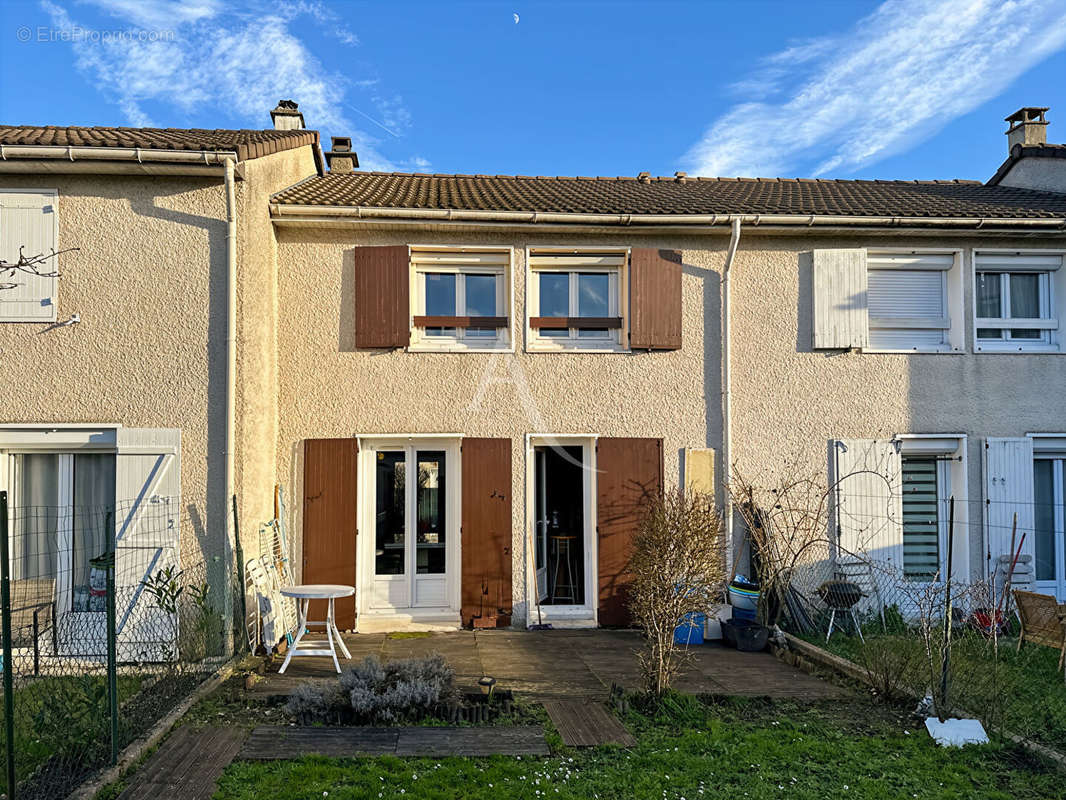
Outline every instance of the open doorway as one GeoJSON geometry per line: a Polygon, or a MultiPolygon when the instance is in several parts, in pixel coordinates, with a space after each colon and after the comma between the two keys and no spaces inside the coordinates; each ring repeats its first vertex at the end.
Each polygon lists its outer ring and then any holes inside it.
{"type": "Polygon", "coordinates": [[[586,514],[584,446],[534,446],[534,474],[533,478],[536,581],[540,604],[548,606],[586,606],[586,514]]]}

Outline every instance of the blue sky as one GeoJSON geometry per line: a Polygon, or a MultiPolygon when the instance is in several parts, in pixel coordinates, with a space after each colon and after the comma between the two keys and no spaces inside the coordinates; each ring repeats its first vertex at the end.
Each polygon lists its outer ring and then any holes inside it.
{"type": "Polygon", "coordinates": [[[1003,116],[1023,105],[1051,106],[1049,138],[1066,142],[1066,0],[889,0],[885,2],[455,2],[327,3],[305,0],[226,2],[222,0],[7,0],[0,11],[0,119],[6,123],[188,127],[269,127],[268,110],[282,97],[298,100],[310,126],[328,135],[352,135],[364,168],[446,172],[603,175],[670,174],[682,168],[691,174],[884,178],[988,178],[1006,155],[1003,116]]]}

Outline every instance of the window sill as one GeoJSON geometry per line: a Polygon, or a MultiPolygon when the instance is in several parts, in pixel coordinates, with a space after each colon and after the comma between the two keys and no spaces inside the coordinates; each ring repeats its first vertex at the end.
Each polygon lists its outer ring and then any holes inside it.
{"type": "Polygon", "coordinates": [[[1017,345],[1002,343],[994,344],[976,344],[974,351],[977,354],[1017,354],[1021,355],[1032,354],[1061,354],[1062,351],[1059,345],[1039,344],[1041,345],[1017,345]]]}
{"type": "Polygon", "coordinates": [[[526,352],[540,354],[544,353],[549,354],[624,354],[630,352],[629,348],[618,345],[613,346],[582,346],[578,345],[556,346],[551,346],[539,344],[531,344],[526,347],[526,352]]]}
{"type": "Polygon", "coordinates": [[[923,354],[946,355],[959,355],[964,354],[964,350],[960,348],[951,348],[944,347],[940,348],[922,348],[900,349],[861,349],[862,354],[901,354],[906,355],[923,354]]]}
{"type": "Polygon", "coordinates": [[[452,343],[432,343],[420,342],[407,346],[407,352],[414,353],[514,353],[514,347],[508,343],[472,346],[464,344],[452,343]]]}

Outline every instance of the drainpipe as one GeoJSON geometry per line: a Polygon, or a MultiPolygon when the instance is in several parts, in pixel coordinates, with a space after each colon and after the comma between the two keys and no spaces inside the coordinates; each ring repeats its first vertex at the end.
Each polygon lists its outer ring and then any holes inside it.
{"type": "MultiPolygon", "coordinates": [[[[235,186],[235,162],[232,158],[226,160],[224,177],[226,200],[227,230],[226,237],[227,279],[226,358],[226,420],[225,443],[225,496],[224,511],[226,536],[224,558],[227,577],[233,574],[233,555],[235,547],[234,521],[230,509],[235,487],[235,454],[236,358],[237,270],[237,232],[235,186]]],[[[226,591],[224,605],[225,620],[232,620],[232,592],[226,591]]],[[[226,656],[232,654],[233,643],[231,637],[225,637],[226,656]]]]}
{"type": "MultiPolygon", "coordinates": [[[[731,371],[730,367],[731,351],[731,269],[741,234],[741,219],[734,217],[731,226],[731,236],[724,266],[722,284],[722,416],[723,433],[722,460],[724,472],[723,485],[725,495],[726,565],[730,569],[733,561],[733,506],[731,494],[732,460],[731,415],[731,371]]],[[[735,576],[729,575],[727,580],[731,580],[735,576]]]]}

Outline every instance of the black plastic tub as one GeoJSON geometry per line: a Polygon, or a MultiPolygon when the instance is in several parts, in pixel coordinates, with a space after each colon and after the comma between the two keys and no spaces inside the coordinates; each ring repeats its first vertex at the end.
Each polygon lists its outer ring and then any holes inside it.
{"type": "Polygon", "coordinates": [[[759,652],[766,648],[769,637],[769,629],[753,621],[733,617],[729,620],[721,623],[724,642],[728,645],[734,647],[739,651],[750,652],[759,652]]]}

